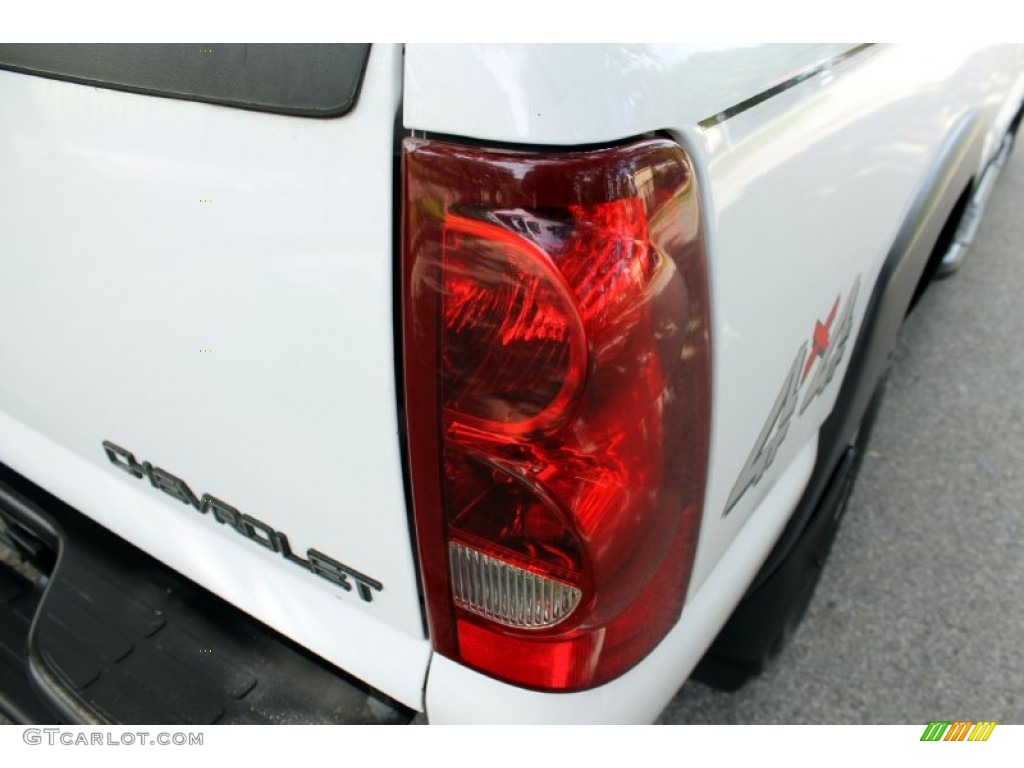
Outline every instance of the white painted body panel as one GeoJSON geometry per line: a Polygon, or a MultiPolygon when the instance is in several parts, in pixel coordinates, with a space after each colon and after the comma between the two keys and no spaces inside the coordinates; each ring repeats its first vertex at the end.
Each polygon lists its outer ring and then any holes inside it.
{"type": "Polygon", "coordinates": [[[998,91],[987,76],[994,65],[987,51],[907,47],[872,49],[708,131],[687,133],[706,164],[713,297],[715,378],[710,473],[700,545],[689,594],[694,596],[789,462],[830,413],[846,367],[848,352],[825,393],[791,421],[790,433],[765,477],[723,518],[728,496],[801,344],[810,341],[816,320],[825,320],[837,296],[844,303],[858,274],[862,280],[854,311],[853,339],[859,329],[871,290],[913,200],[936,163],[938,151],[961,117],[980,104],[996,117],[990,89],[1002,99],[1012,83],[1004,78],[998,91]]]}
{"type": "Polygon", "coordinates": [[[407,128],[522,144],[578,145],[608,142],[674,126],[690,126],[782,82],[801,71],[851,47],[843,44],[763,46],[707,45],[416,45],[406,46],[404,119],[407,128]]]}
{"type": "Polygon", "coordinates": [[[280,116],[95,88],[0,71],[0,414],[0,460],[52,491],[126,539],[331,661],[412,706],[420,706],[428,659],[404,498],[397,418],[392,302],[392,188],[393,128],[401,87],[401,53],[398,47],[373,47],[358,109],[342,119],[320,120],[280,116]],[[313,547],[384,584],[369,603],[271,552],[109,463],[100,443],[106,438],[184,480],[197,496],[208,492],[287,535],[296,554],[313,547]]]}
{"type": "Polygon", "coordinates": [[[334,121],[291,118],[101,90],[0,72],[0,372],[0,459],[135,544],[349,672],[437,721],[607,722],[653,720],[695,665],[750,583],[797,503],[815,462],[818,428],[832,407],[846,360],[823,395],[796,417],[773,465],[726,516],[725,503],[798,350],[860,275],[853,336],[885,255],[945,136],[967,109],[980,109],[991,124],[990,153],[1024,94],[1022,48],[870,48],[716,125],[714,116],[846,50],[850,46],[420,46],[396,47],[374,46],[356,110],[334,121]],[[594,690],[553,696],[508,686],[432,654],[423,627],[403,485],[394,370],[392,243],[394,118],[401,102],[405,128],[489,141],[562,146],[605,143],[657,131],[676,137],[695,162],[703,203],[712,285],[714,386],[710,472],[695,570],[681,621],[650,656],[624,676],[594,690]],[[99,446],[105,438],[286,533],[297,552],[312,546],[385,584],[370,604],[308,573],[110,465],[99,446]]]}

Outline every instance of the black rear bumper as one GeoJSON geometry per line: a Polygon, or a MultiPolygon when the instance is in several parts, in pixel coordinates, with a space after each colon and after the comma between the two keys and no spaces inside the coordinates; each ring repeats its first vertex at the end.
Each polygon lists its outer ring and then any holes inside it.
{"type": "Polygon", "coordinates": [[[294,644],[122,540],[0,464],[0,550],[6,550],[0,561],[0,712],[21,723],[148,724],[279,723],[408,723],[414,713],[308,654],[294,644]]]}

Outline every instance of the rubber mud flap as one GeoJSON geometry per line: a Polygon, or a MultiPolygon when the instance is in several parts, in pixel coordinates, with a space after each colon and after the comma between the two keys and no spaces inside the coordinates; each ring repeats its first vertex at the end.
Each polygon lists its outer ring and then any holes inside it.
{"type": "Polygon", "coordinates": [[[778,654],[802,619],[809,605],[846,510],[883,399],[887,377],[887,373],[876,388],[851,444],[845,448],[810,519],[774,570],[744,597],[694,671],[693,678],[724,691],[735,691],[749,679],[761,673],[768,661],[778,654]]]}
{"type": "Polygon", "coordinates": [[[50,709],[49,722],[149,724],[274,723],[407,723],[414,713],[309,654],[255,620],[166,567],[0,465],[0,516],[39,531],[41,540],[57,540],[58,558],[41,599],[28,606],[32,585],[18,582],[5,569],[0,571],[0,663],[2,696],[23,688],[3,676],[20,666],[13,657],[20,642],[38,701],[7,705],[12,717],[23,722],[45,722],[50,709]],[[16,609],[22,620],[7,622],[16,609]]]}
{"type": "Polygon", "coordinates": [[[841,461],[826,497],[798,542],[784,562],[759,589],[741,603],[693,674],[695,679],[725,691],[736,691],[748,679],[760,673],[769,659],[778,654],[801,620],[810,602],[837,532],[856,474],[856,454],[851,446],[841,461]]]}

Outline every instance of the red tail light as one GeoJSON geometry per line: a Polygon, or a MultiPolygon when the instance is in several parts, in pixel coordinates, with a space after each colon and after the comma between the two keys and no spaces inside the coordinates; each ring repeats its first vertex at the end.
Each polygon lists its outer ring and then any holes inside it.
{"type": "Polygon", "coordinates": [[[665,636],[680,614],[692,566],[706,479],[710,401],[709,306],[698,198],[691,166],[678,145],[654,138],[618,148],[582,152],[536,153],[490,150],[426,140],[406,140],[404,147],[403,301],[405,386],[413,501],[432,641],[436,651],[502,680],[539,689],[568,690],[596,686],[632,668],[665,636]]]}

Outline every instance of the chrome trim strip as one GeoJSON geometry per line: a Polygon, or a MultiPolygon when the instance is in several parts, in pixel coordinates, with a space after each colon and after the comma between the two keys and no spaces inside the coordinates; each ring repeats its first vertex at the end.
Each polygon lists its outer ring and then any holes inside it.
{"type": "Polygon", "coordinates": [[[779,94],[875,46],[873,43],[863,43],[855,46],[839,54],[817,64],[774,86],[732,106],[716,114],[702,120],[697,124],[700,128],[706,130],[750,109],[779,94]]]}

